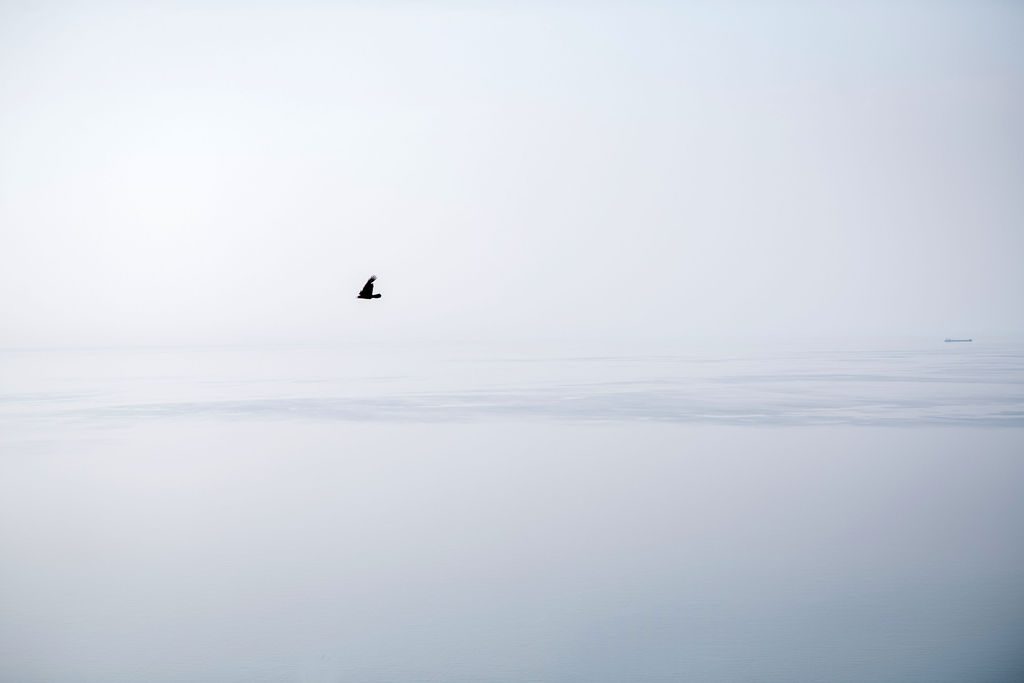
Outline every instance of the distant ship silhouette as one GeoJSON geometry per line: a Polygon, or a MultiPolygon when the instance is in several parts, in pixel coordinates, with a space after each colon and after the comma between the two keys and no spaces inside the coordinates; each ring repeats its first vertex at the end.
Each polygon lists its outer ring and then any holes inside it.
{"type": "Polygon", "coordinates": [[[966,339],[962,339],[946,338],[944,341],[948,343],[953,342],[971,342],[974,340],[970,338],[966,339]]]}

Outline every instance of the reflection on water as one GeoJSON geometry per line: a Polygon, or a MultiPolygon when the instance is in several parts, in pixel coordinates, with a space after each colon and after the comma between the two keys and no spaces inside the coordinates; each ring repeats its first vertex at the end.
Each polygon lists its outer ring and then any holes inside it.
{"type": "Polygon", "coordinates": [[[355,355],[330,349],[0,353],[0,681],[738,681],[1018,681],[1024,672],[1024,496],[1022,357],[1012,348],[947,349],[630,357],[382,352],[355,355]]]}

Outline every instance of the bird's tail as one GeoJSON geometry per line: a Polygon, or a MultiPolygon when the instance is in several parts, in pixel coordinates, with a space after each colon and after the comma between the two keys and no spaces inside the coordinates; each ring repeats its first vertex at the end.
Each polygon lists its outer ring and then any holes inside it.
{"type": "Polygon", "coordinates": [[[381,298],[382,295],[380,294],[375,294],[371,296],[373,297],[371,298],[377,299],[381,298]]]}

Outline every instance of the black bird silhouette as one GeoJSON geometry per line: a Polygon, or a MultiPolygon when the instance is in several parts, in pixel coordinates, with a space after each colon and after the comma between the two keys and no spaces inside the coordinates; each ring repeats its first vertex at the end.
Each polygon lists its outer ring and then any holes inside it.
{"type": "Polygon", "coordinates": [[[376,275],[372,275],[368,280],[357,296],[357,298],[364,299],[376,299],[381,298],[381,294],[373,294],[373,284],[376,279],[376,275]]]}

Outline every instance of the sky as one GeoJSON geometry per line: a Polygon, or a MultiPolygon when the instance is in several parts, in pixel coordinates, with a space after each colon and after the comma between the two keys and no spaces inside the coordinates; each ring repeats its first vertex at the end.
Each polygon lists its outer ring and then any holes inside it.
{"type": "Polygon", "coordinates": [[[673,340],[791,336],[1024,336],[1024,126],[1024,5],[1013,2],[309,2],[0,2],[0,347],[85,345],[488,340],[673,340]],[[357,301],[355,295],[371,272],[378,274],[379,301],[357,301]]]}

